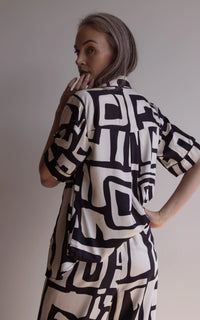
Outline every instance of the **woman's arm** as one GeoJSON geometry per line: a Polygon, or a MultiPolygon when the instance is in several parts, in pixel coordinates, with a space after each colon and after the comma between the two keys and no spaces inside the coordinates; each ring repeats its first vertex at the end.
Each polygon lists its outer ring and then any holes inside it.
{"type": "Polygon", "coordinates": [[[166,203],[161,209],[160,211],[151,211],[147,209],[145,209],[146,212],[150,220],[150,224],[152,228],[157,228],[162,226],[168,222],[186,203],[192,196],[199,186],[200,184],[200,158],[197,163],[190,169],[185,173],[180,183],[172,195],[166,203]]]}
{"type": "Polygon", "coordinates": [[[39,164],[40,181],[43,186],[50,188],[54,187],[59,184],[59,181],[54,178],[51,174],[46,165],[44,159],[44,155],[53,142],[55,133],[58,131],[59,127],[60,117],[69,97],[73,95],[76,91],[81,90],[88,88],[88,89],[93,87],[94,81],[95,80],[91,79],[89,74],[85,75],[85,74],[80,77],[73,90],[71,90],[72,86],[76,83],[77,78],[72,79],[63,93],[61,97],[59,105],[56,111],[54,121],[45,147],[39,164]]]}
{"type": "Polygon", "coordinates": [[[59,124],[61,112],[58,107],[57,111],[56,112],[54,121],[45,147],[40,161],[39,166],[40,180],[42,185],[49,188],[54,187],[59,184],[59,181],[54,178],[51,174],[46,165],[44,159],[44,155],[47,150],[53,142],[54,136],[57,131],[59,127],[59,124]]]}

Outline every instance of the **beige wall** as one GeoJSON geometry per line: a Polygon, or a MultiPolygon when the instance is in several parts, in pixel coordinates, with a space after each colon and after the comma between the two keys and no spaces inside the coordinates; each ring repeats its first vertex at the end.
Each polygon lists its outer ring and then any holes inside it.
{"type": "MultiPolygon", "coordinates": [[[[61,199],[63,184],[54,189],[46,189],[40,186],[38,171],[38,163],[49,132],[59,98],[67,83],[76,73],[73,50],[74,38],[79,18],[93,11],[106,11],[117,15],[127,22],[135,35],[139,53],[139,65],[130,78],[135,88],[149,99],[155,102],[170,119],[184,130],[194,136],[200,141],[199,126],[200,113],[199,109],[200,95],[199,84],[200,66],[199,62],[200,52],[200,43],[199,39],[200,21],[199,17],[200,1],[172,0],[167,1],[155,0],[92,1],[36,0],[32,1],[22,0],[1,0],[0,7],[1,23],[0,28],[1,40],[1,62],[0,67],[1,85],[0,147],[1,157],[1,188],[0,192],[1,202],[1,241],[1,294],[0,301],[1,319],[35,320],[38,309],[43,282],[50,236],[56,219],[61,199]]],[[[179,214],[165,227],[154,232],[159,258],[160,271],[158,320],[180,320],[197,319],[199,315],[200,260],[199,245],[199,199],[199,191],[179,214]]],[[[159,166],[158,171],[157,194],[150,207],[154,210],[163,204],[179,181],[159,166]]]]}

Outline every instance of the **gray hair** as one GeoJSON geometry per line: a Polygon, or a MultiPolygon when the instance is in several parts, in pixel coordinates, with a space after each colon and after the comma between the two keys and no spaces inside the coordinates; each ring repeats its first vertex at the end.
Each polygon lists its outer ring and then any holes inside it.
{"type": "Polygon", "coordinates": [[[123,21],[117,17],[107,13],[95,13],[87,16],[80,22],[78,27],[79,29],[83,26],[89,25],[98,31],[106,34],[108,42],[113,50],[115,57],[112,63],[99,75],[95,81],[95,86],[99,86],[102,84],[107,82],[120,76],[126,76],[136,68],[137,62],[137,51],[135,41],[132,33],[123,21]]]}

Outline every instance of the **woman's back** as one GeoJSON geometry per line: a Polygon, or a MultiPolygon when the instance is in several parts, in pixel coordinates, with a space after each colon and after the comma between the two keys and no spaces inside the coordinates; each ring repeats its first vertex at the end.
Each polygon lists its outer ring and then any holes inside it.
{"type": "Polygon", "coordinates": [[[70,192],[72,196],[67,195],[67,201],[63,200],[66,214],[70,199],[71,210],[69,215],[70,225],[67,247],[68,251],[67,255],[72,259],[77,259],[94,262],[101,261],[107,256],[111,254],[116,247],[120,246],[122,242],[143,230],[149,221],[143,206],[153,197],[155,184],[157,157],[172,174],[177,175],[185,171],[191,164],[185,160],[186,153],[189,160],[193,161],[193,155],[188,154],[192,147],[197,149],[197,157],[199,152],[195,145],[195,140],[182,132],[168,121],[153,104],[149,103],[144,96],[137,94],[131,87],[128,81],[118,78],[99,88],[79,91],[70,98],[60,120],[60,130],[57,135],[54,143],[46,155],[46,162],[50,170],[58,175],[60,179],[72,178],[74,186],[70,192]],[[186,169],[180,164],[184,161],[186,169]],[[57,165],[55,169],[55,160],[57,165]]]}

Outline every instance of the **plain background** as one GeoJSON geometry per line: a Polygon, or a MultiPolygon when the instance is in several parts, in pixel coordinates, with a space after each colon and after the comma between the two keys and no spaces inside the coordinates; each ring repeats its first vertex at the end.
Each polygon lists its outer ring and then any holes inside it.
{"type": "MultiPolygon", "coordinates": [[[[196,137],[200,142],[199,125],[200,113],[199,109],[200,95],[199,84],[200,66],[199,62],[200,52],[199,32],[200,28],[200,0],[150,0],[96,1],[36,0],[32,1],[22,0],[1,0],[0,7],[1,62],[0,73],[1,77],[0,152],[1,167],[0,172],[1,185],[0,189],[1,218],[0,242],[1,246],[1,288],[0,307],[2,320],[18,319],[23,320],[34,320],[37,316],[43,284],[49,241],[57,216],[61,200],[63,185],[50,189],[43,188],[40,184],[38,172],[38,164],[49,133],[59,99],[68,82],[77,74],[73,47],[77,24],[82,17],[95,11],[105,11],[118,16],[127,23],[135,36],[139,55],[138,67],[133,74],[129,77],[133,86],[161,108],[162,112],[168,116],[171,121],[186,132],[196,137]]],[[[170,223],[161,229],[153,230],[159,258],[160,274],[157,320],[180,320],[197,319],[199,315],[200,258],[199,243],[199,199],[200,193],[198,190],[193,198],[170,223]]],[[[149,207],[157,210],[167,199],[180,180],[170,175],[165,169],[158,165],[158,173],[156,189],[156,196],[149,207]]]]}

